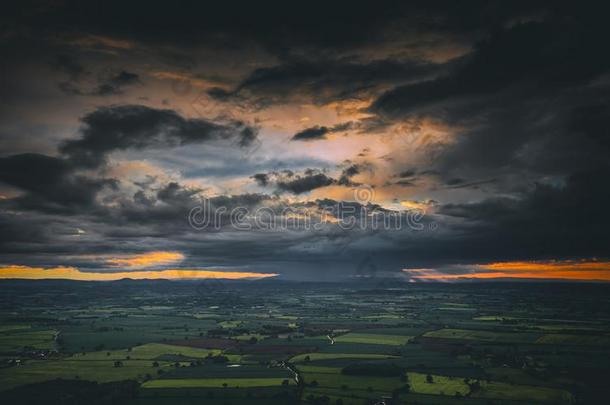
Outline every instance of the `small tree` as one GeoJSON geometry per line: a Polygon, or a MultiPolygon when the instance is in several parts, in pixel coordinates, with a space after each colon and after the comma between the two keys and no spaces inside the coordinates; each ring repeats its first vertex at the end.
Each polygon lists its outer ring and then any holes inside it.
{"type": "Polygon", "coordinates": [[[427,374],[426,378],[426,382],[430,384],[432,384],[434,382],[433,377],[432,375],[428,374],[427,374]]]}
{"type": "Polygon", "coordinates": [[[473,394],[479,391],[480,391],[481,387],[479,380],[476,380],[469,384],[470,389],[470,393],[473,394]]]}

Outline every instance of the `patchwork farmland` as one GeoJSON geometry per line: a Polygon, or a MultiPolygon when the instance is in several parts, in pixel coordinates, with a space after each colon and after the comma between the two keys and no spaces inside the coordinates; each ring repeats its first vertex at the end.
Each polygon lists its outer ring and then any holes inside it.
{"type": "MultiPolygon", "coordinates": [[[[608,308],[590,305],[592,297],[606,294],[606,286],[582,285],[576,299],[572,294],[573,318],[566,317],[561,299],[547,299],[539,294],[535,285],[521,285],[515,291],[508,285],[490,287],[488,293],[471,294],[472,285],[406,285],[400,288],[365,289],[357,285],[337,285],[258,282],[256,290],[247,283],[216,283],[213,287],[190,282],[157,284],[117,282],[99,285],[92,295],[87,283],[38,282],[58,298],[51,300],[37,289],[15,281],[3,283],[0,341],[0,398],[6,401],[33,396],[55,398],[70,393],[94,392],[117,403],[142,404],[196,403],[225,404],[372,404],[376,403],[457,404],[556,404],[589,403],[608,390],[602,377],[610,366],[610,325],[601,314],[608,308]],[[13,293],[18,289],[20,297],[29,296],[26,304],[13,293]],[[112,287],[114,295],[105,294],[112,287]]],[[[567,292],[562,285],[552,285],[557,297],[567,292]]]]}

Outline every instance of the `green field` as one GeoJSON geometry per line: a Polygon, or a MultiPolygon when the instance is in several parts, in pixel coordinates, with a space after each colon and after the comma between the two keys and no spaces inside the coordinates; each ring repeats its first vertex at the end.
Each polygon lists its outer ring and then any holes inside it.
{"type": "Polygon", "coordinates": [[[406,344],[413,336],[387,335],[383,334],[361,333],[347,333],[347,334],[336,337],[334,341],[338,342],[357,343],[368,344],[393,345],[397,346],[406,344]]]}
{"type": "Polygon", "coordinates": [[[222,387],[233,388],[264,387],[275,386],[281,386],[286,380],[290,384],[294,384],[294,380],[282,378],[208,378],[204,379],[162,379],[145,382],[141,388],[215,388],[222,387]]]}
{"type": "Polygon", "coordinates": [[[438,375],[432,375],[433,379],[432,384],[426,381],[427,374],[412,372],[407,373],[408,381],[412,391],[416,393],[439,395],[454,395],[458,393],[465,396],[470,390],[463,378],[442,376],[438,375]]]}
{"type": "Polygon", "coordinates": [[[220,350],[212,350],[156,343],[149,343],[144,345],[134,347],[130,350],[126,349],[121,350],[105,351],[78,353],[72,356],[71,359],[87,361],[88,360],[123,360],[128,356],[134,360],[152,360],[165,355],[170,355],[181,356],[196,359],[200,359],[204,358],[210,354],[217,354],[221,352],[220,350]]]}
{"type": "Polygon", "coordinates": [[[336,374],[340,374],[342,369],[343,368],[335,367],[318,366],[312,365],[299,365],[298,370],[303,373],[313,373],[336,374]]]}
{"type": "Polygon", "coordinates": [[[234,339],[241,341],[247,341],[253,338],[257,339],[258,340],[262,340],[269,336],[268,335],[256,334],[243,334],[245,335],[240,335],[232,337],[234,339]]]}
{"type": "Polygon", "coordinates": [[[329,398],[329,404],[336,404],[338,399],[342,400],[344,405],[362,405],[368,403],[368,401],[377,400],[383,394],[379,392],[364,390],[360,390],[356,391],[337,388],[320,387],[318,388],[306,387],[303,391],[303,398],[306,399],[311,396],[316,397],[320,397],[324,396],[329,398]]]}
{"type": "Polygon", "coordinates": [[[510,299],[479,291],[475,295],[461,294],[463,286],[447,286],[437,292],[427,285],[387,290],[387,294],[357,289],[286,291],[219,290],[190,291],[191,284],[170,284],[162,294],[151,286],[134,290],[129,283],[121,294],[113,289],[100,300],[88,288],[81,291],[70,285],[64,295],[69,303],[62,307],[33,291],[31,302],[46,303],[45,308],[30,307],[22,317],[15,316],[23,309],[15,306],[1,319],[0,342],[5,351],[0,354],[0,399],[28,397],[28,392],[52,392],[56,379],[68,392],[86,387],[93,392],[130,387],[127,393],[139,396],[131,405],[200,404],[323,405],[379,403],[393,397],[401,404],[440,405],[483,405],[578,404],[601,403],[598,393],[606,389],[605,375],[610,372],[610,327],[603,319],[602,309],[592,308],[568,320],[560,300],[555,307],[547,303],[534,312],[542,298],[534,288],[529,295],[518,294],[514,310],[510,299]],[[468,313],[472,307],[481,315],[476,320],[468,313]],[[401,318],[377,317],[395,313],[401,318]],[[200,313],[207,319],[196,319],[200,313]]]}
{"type": "Polygon", "coordinates": [[[268,367],[264,365],[256,364],[241,364],[237,365],[233,364],[203,364],[205,365],[194,367],[190,367],[169,368],[160,378],[164,379],[173,378],[184,379],[225,378],[293,378],[293,373],[281,367],[268,367]]]}
{"type": "Polygon", "coordinates": [[[8,324],[6,325],[0,325],[0,333],[2,333],[12,331],[20,331],[31,328],[31,325],[19,324],[8,324]]]}
{"type": "Polygon", "coordinates": [[[322,360],[343,359],[379,359],[396,358],[396,356],[387,355],[381,354],[357,353],[306,353],[304,354],[298,355],[290,359],[291,362],[297,363],[306,361],[306,357],[309,357],[310,361],[322,360]]]}
{"type": "Polygon", "coordinates": [[[233,320],[229,321],[222,321],[218,323],[219,326],[226,329],[230,329],[239,327],[242,323],[242,321],[238,321],[233,320]]]}
{"type": "Polygon", "coordinates": [[[14,352],[19,351],[27,347],[37,349],[54,349],[56,345],[55,342],[56,330],[47,330],[31,331],[30,328],[24,327],[17,327],[17,329],[12,328],[0,334],[0,353],[14,352]]]}
{"type": "Polygon", "coordinates": [[[610,336],[602,335],[582,335],[560,334],[546,334],[536,340],[536,344],[548,344],[571,345],[581,345],[602,346],[606,346],[610,345],[610,336]]]}
{"type": "Polygon", "coordinates": [[[471,395],[477,397],[500,400],[526,401],[551,403],[555,404],[560,403],[569,403],[573,401],[573,396],[564,390],[544,387],[523,385],[515,385],[498,382],[481,382],[482,387],[480,391],[471,395]]]}
{"type": "Polygon", "coordinates": [[[395,320],[402,319],[402,317],[398,315],[392,314],[381,314],[377,315],[373,315],[363,316],[359,319],[376,320],[395,320]]]}
{"type": "Polygon", "coordinates": [[[65,359],[59,360],[30,361],[19,367],[7,369],[0,369],[0,387],[11,387],[29,382],[37,382],[59,378],[69,379],[78,377],[80,379],[99,382],[119,381],[125,379],[144,379],[148,375],[155,378],[159,369],[169,370],[174,366],[174,361],[157,361],[158,367],[153,367],[153,363],[157,358],[168,355],[176,355],[196,359],[204,359],[209,353],[216,354],[220,351],[215,351],[162,344],[152,343],[135,347],[131,350],[89,352],[76,354],[65,359]],[[114,366],[114,361],[121,361],[122,365],[118,367],[114,366]]]}
{"type": "Polygon", "coordinates": [[[456,392],[463,396],[468,394],[475,398],[483,398],[497,400],[527,401],[551,403],[566,403],[572,401],[572,397],[567,391],[552,388],[536,386],[520,385],[491,381],[479,381],[480,389],[474,392],[470,392],[470,388],[466,383],[463,378],[437,375],[432,375],[432,383],[426,381],[427,374],[408,372],[408,379],[412,392],[423,394],[442,395],[456,395],[456,392]]]}
{"type": "MultiPolygon", "coordinates": [[[[20,385],[50,380],[58,378],[69,379],[79,379],[100,382],[118,381],[128,379],[144,379],[148,373],[154,377],[158,369],[152,367],[151,361],[145,360],[123,360],[121,367],[114,367],[114,360],[94,360],[86,361],[66,359],[67,360],[50,360],[27,363],[21,366],[7,369],[0,369],[0,388],[5,389],[20,385]]],[[[160,363],[159,369],[166,369],[171,367],[170,363],[160,363]]]]}
{"type": "Polygon", "coordinates": [[[397,377],[384,377],[362,376],[350,376],[338,373],[302,373],[304,383],[310,385],[315,381],[319,387],[338,388],[342,388],[348,390],[364,390],[388,393],[405,384],[397,377]]]}
{"type": "Polygon", "coordinates": [[[488,342],[505,343],[534,343],[541,335],[536,333],[499,332],[483,330],[455,329],[447,328],[438,330],[426,332],[423,336],[427,338],[457,339],[462,340],[472,340],[488,342]]]}

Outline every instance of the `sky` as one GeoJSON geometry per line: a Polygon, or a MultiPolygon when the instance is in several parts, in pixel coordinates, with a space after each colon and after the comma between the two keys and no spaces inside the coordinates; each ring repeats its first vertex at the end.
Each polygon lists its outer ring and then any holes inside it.
{"type": "Polygon", "coordinates": [[[57,0],[15,2],[3,6],[0,34],[0,278],[66,278],[82,280],[230,278],[326,281],[391,278],[414,282],[523,279],[610,280],[609,242],[610,54],[606,51],[610,28],[603,6],[562,1],[191,2],[111,1],[95,3],[57,0]]]}

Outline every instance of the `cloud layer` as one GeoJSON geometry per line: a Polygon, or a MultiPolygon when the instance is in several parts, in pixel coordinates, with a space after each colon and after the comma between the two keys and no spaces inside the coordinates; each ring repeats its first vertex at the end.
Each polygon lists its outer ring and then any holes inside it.
{"type": "Polygon", "coordinates": [[[599,274],[550,265],[540,272],[533,263],[607,263],[610,192],[603,181],[609,176],[610,58],[605,50],[610,31],[603,5],[579,6],[567,1],[493,2],[480,0],[466,6],[453,1],[391,2],[358,5],[315,1],[296,11],[282,2],[191,4],[175,7],[147,4],[144,18],[141,4],[109,1],[103,9],[69,2],[50,5],[13,4],[0,16],[0,50],[3,56],[0,116],[0,250],[6,274],[66,274],[81,278],[110,271],[158,276],[196,270],[279,274],[288,279],[335,280],[357,277],[408,277],[415,281],[498,277],[502,274],[594,279],[599,274]],[[316,230],[302,227],[239,229],[230,224],[236,215],[251,223],[299,217],[304,210],[322,220],[316,230]],[[372,222],[380,212],[396,214],[403,228],[344,227],[340,215],[353,210],[355,219],[372,222]],[[198,230],[189,223],[189,212],[205,205],[215,213],[214,226],[198,230]],[[490,268],[486,263],[530,263],[528,269],[490,268]]]}

